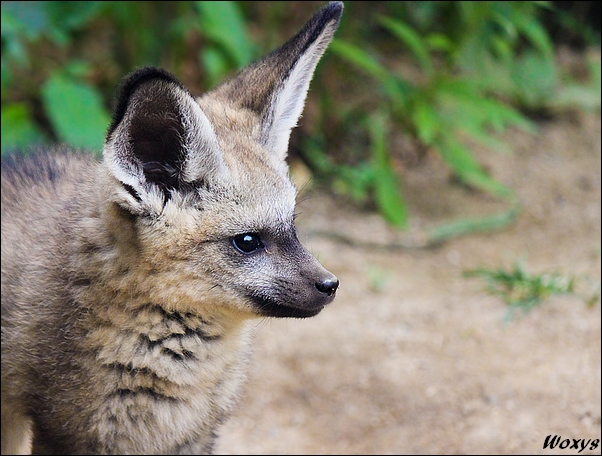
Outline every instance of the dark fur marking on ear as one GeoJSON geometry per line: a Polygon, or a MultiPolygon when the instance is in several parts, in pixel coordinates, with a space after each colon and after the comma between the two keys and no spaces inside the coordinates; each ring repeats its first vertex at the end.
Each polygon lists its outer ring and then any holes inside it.
{"type": "Polygon", "coordinates": [[[142,167],[147,181],[155,183],[167,188],[173,188],[177,189],[179,187],[178,172],[175,168],[168,163],[162,163],[155,161],[151,161],[143,163],[142,167]]]}
{"type": "Polygon", "coordinates": [[[178,188],[179,178],[185,158],[185,148],[182,139],[185,135],[185,129],[180,117],[180,109],[174,96],[159,82],[150,82],[143,88],[139,107],[132,116],[130,128],[130,139],[131,149],[136,159],[140,161],[147,181],[168,188],[178,188]]]}
{"type": "Polygon", "coordinates": [[[186,158],[186,148],[185,144],[186,130],[183,119],[185,107],[181,104],[180,93],[184,92],[186,97],[192,97],[186,88],[174,77],[166,71],[151,67],[146,67],[127,77],[124,82],[109,133],[116,131],[117,125],[127,117],[128,121],[126,134],[129,145],[127,154],[131,156],[127,159],[141,166],[147,182],[158,185],[165,195],[165,201],[170,198],[169,189],[178,189],[181,182],[182,169],[186,158]]]}
{"type": "Polygon", "coordinates": [[[147,81],[154,80],[163,80],[175,84],[184,91],[189,93],[185,86],[173,75],[167,71],[157,67],[146,66],[134,71],[124,78],[118,90],[115,99],[112,121],[108,129],[107,136],[107,140],[124,117],[129,103],[129,99],[139,85],[147,81]]]}
{"type": "Polygon", "coordinates": [[[129,193],[138,201],[142,201],[140,197],[136,191],[133,187],[125,183],[122,183],[122,184],[125,189],[129,193]]]}

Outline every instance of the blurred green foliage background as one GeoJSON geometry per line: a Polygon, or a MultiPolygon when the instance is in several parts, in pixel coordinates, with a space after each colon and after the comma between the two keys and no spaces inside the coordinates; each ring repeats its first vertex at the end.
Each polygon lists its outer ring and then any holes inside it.
{"type": "MultiPolygon", "coordinates": [[[[566,2],[568,9],[551,2],[346,2],[344,15],[335,39],[315,74],[303,120],[291,139],[290,154],[304,161],[316,179],[358,204],[375,207],[390,224],[405,229],[410,216],[400,186],[408,154],[395,145],[401,139],[419,154],[437,154],[457,180],[468,186],[509,202],[509,211],[484,220],[447,227],[449,232],[510,221],[515,213],[512,191],[484,170],[470,148],[475,143],[497,152],[508,147],[500,135],[510,127],[535,132],[538,123],[568,110],[600,110],[600,62],[583,51],[600,45],[600,31],[587,23],[596,2],[566,2]],[[557,60],[558,45],[569,45],[583,55],[581,68],[563,68],[557,60]]],[[[144,2],[58,1],[32,2],[2,1],[2,154],[62,142],[100,154],[109,120],[114,89],[125,74],[142,65],[158,65],[174,73],[193,93],[201,94],[255,59],[276,48],[296,32],[323,2],[144,2]]]]}

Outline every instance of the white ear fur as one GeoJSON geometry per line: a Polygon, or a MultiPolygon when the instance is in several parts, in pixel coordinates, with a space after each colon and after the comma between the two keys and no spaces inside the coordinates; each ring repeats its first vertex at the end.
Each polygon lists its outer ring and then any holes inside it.
{"type": "Polygon", "coordinates": [[[185,160],[182,177],[185,182],[193,182],[199,180],[216,180],[222,183],[230,175],[212,125],[196,101],[184,92],[186,109],[182,112],[188,114],[183,116],[183,122],[186,133],[186,137],[184,141],[185,155],[185,160]]]}
{"type": "Polygon", "coordinates": [[[287,77],[281,84],[279,88],[273,93],[269,108],[262,122],[261,141],[277,158],[282,160],[286,158],[291,131],[296,125],[302,113],[312,77],[320,59],[331,40],[338,24],[332,21],[324,29],[319,36],[307,49],[297,61],[287,77]]]}

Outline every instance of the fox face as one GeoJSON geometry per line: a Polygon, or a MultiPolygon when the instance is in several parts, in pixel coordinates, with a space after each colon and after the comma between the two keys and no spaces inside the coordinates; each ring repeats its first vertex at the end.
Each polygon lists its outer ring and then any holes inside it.
{"type": "Polygon", "coordinates": [[[145,289],[145,299],[156,300],[169,309],[197,312],[200,305],[209,313],[218,306],[247,315],[302,318],[316,315],[333,300],[338,286],[338,279],[323,267],[299,242],[294,225],[296,190],[289,178],[286,157],[290,133],[300,117],[313,72],[338,26],[342,6],[334,1],[316,14],[299,33],[280,48],[200,98],[196,98],[172,75],[161,69],[145,67],[129,75],[122,84],[103,152],[109,204],[104,218],[118,249],[128,253],[115,258],[128,273],[121,276],[120,288],[145,289]]]}

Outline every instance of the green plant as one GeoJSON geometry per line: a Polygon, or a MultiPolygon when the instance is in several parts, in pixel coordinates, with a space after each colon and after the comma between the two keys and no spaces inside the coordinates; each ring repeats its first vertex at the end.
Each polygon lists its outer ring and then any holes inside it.
{"type": "Polygon", "coordinates": [[[357,45],[344,38],[335,39],[330,50],[343,61],[346,75],[350,66],[375,82],[372,86],[363,81],[363,90],[373,90],[370,102],[323,110],[339,114],[332,122],[342,126],[338,129],[328,124],[329,131],[320,132],[304,145],[304,154],[311,167],[331,179],[339,190],[359,201],[373,200],[381,213],[391,224],[405,229],[410,218],[400,190],[401,174],[391,165],[395,160],[395,151],[389,140],[395,135],[408,135],[424,150],[435,151],[460,181],[469,186],[511,202],[508,211],[478,221],[460,220],[442,228],[446,233],[457,232],[464,226],[469,230],[487,227],[502,220],[509,223],[518,209],[512,191],[485,171],[473,154],[472,145],[476,143],[497,151],[507,151],[507,146],[498,136],[511,126],[534,133],[536,126],[524,113],[553,105],[566,108],[582,101],[590,107],[599,107],[599,67],[592,63],[592,85],[572,83],[561,84],[555,60],[553,46],[539,18],[539,12],[546,2],[419,2],[396,9],[387,15],[377,14],[375,31],[388,34],[387,38],[357,45]],[[343,160],[353,157],[353,166],[324,157],[320,152],[331,139],[329,133],[360,128],[364,139],[357,141],[357,130],[352,139],[357,148],[365,148],[368,153],[350,152],[343,160]],[[395,60],[400,54],[391,51],[391,40],[405,52],[400,58],[412,57],[420,70],[418,76],[410,77],[397,68],[381,62],[395,60]],[[559,86],[562,97],[557,98],[559,86]]]}
{"type": "Polygon", "coordinates": [[[124,74],[141,65],[161,65],[177,73],[189,60],[195,61],[199,79],[194,81],[196,86],[211,87],[228,74],[250,62],[258,53],[248,36],[239,4],[235,2],[79,2],[49,1],[45,2],[2,2],[2,134],[1,146],[2,154],[15,149],[26,149],[35,145],[62,142],[81,149],[100,152],[109,120],[109,105],[115,86],[124,74]]]}
{"type": "MultiPolygon", "coordinates": [[[[516,310],[521,309],[526,313],[536,306],[540,305],[543,301],[553,295],[568,294],[575,294],[578,281],[577,277],[564,275],[555,272],[551,273],[532,274],[526,271],[524,261],[517,261],[509,271],[503,268],[494,269],[480,268],[466,271],[462,274],[466,277],[479,277],[484,279],[486,283],[486,288],[489,293],[496,296],[500,296],[509,307],[506,318],[507,322],[513,315],[516,310]]],[[[600,284],[597,284],[594,289],[584,300],[588,306],[592,306],[600,299],[600,284]]]]}
{"type": "MultiPolygon", "coordinates": [[[[454,220],[431,231],[435,242],[470,231],[503,227],[513,220],[519,209],[511,190],[488,173],[474,156],[472,145],[477,143],[500,152],[508,148],[498,135],[510,127],[535,130],[525,113],[556,112],[571,108],[600,109],[600,62],[589,61],[590,77],[584,82],[561,71],[555,60],[554,49],[541,20],[541,12],[554,12],[548,2],[347,2],[343,21],[329,52],[333,54],[321,64],[307,104],[322,103],[317,117],[306,110],[303,128],[309,129],[300,141],[293,135],[290,148],[304,159],[315,175],[360,204],[372,204],[393,225],[404,229],[411,218],[401,190],[404,163],[393,144],[395,137],[409,138],[419,151],[438,154],[457,178],[466,185],[508,201],[508,210],[479,218],[454,220]]],[[[119,79],[137,66],[159,65],[175,73],[196,93],[201,93],[283,40],[287,24],[307,18],[307,6],[301,2],[78,2],[2,2],[2,121],[1,152],[60,142],[99,152],[108,123],[110,102],[119,79]]]]}
{"type": "Polygon", "coordinates": [[[375,293],[379,293],[383,291],[386,287],[387,283],[391,281],[392,277],[389,271],[383,269],[376,265],[369,265],[366,272],[370,290],[375,293]]]}

